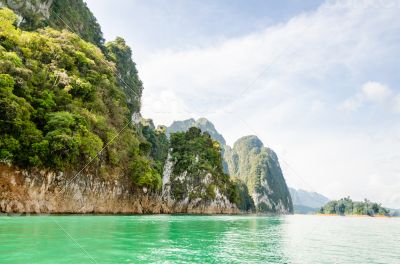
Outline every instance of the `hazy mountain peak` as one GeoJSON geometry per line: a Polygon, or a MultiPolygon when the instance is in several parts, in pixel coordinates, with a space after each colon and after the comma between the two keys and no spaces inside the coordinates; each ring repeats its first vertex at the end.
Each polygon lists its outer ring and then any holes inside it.
{"type": "Polygon", "coordinates": [[[326,203],[330,201],[330,199],[321,194],[320,194],[316,192],[312,192],[300,189],[297,190],[293,188],[289,188],[293,202],[294,205],[300,205],[309,207],[314,208],[320,208],[320,207],[325,205],[326,203]]]}
{"type": "Polygon", "coordinates": [[[226,142],[222,135],[218,132],[212,122],[211,122],[207,119],[203,117],[196,120],[192,118],[186,120],[180,121],[174,121],[167,129],[167,133],[168,137],[171,133],[181,132],[185,132],[191,127],[196,127],[200,129],[204,132],[208,132],[214,140],[218,141],[222,146],[226,145],[226,142]]]}
{"type": "Polygon", "coordinates": [[[253,135],[249,135],[247,136],[241,137],[241,138],[237,140],[234,144],[234,149],[242,148],[244,147],[249,149],[256,148],[261,148],[264,146],[262,142],[257,136],[253,135]]]}

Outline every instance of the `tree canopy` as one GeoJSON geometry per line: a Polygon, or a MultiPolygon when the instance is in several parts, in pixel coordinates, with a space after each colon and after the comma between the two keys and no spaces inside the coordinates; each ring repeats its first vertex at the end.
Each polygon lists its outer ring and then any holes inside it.
{"type": "Polygon", "coordinates": [[[26,168],[41,167],[55,170],[78,169],[84,167],[99,175],[130,175],[136,186],[159,189],[161,181],[160,172],[149,152],[144,151],[140,147],[150,143],[141,135],[140,128],[131,124],[131,111],[127,102],[127,97],[116,76],[117,69],[115,63],[108,60],[99,47],[85,41],[75,34],[65,30],[59,31],[51,28],[39,29],[35,32],[23,31],[15,26],[17,17],[10,9],[0,8],[0,159],[6,160],[15,165],[26,168]]]}
{"type": "Polygon", "coordinates": [[[346,197],[339,200],[334,200],[329,202],[319,210],[321,214],[326,214],[349,215],[367,215],[371,216],[378,215],[389,215],[389,210],[381,206],[380,204],[372,202],[366,199],[360,202],[352,201],[351,197],[346,197]]]}

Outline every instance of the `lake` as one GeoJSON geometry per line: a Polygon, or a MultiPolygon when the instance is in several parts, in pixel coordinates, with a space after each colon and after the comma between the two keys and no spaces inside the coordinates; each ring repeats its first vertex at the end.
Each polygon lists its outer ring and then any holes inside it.
{"type": "Polygon", "coordinates": [[[342,263],[400,263],[400,218],[338,217],[296,215],[275,217],[261,216],[186,216],[162,215],[140,216],[56,216],[0,217],[0,263],[194,263],[342,263]]]}

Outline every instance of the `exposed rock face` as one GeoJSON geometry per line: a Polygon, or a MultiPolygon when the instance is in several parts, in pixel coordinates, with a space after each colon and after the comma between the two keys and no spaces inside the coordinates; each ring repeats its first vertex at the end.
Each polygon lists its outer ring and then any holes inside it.
{"type": "Polygon", "coordinates": [[[171,210],[163,204],[160,197],[147,195],[140,193],[134,193],[133,189],[119,181],[107,181],[101,180],[93,175],[80,175],[74,179],[74,173],[58,173],[42,171],[34,171],[30,172],[16,169],[15,167],[9,167],[1,164],[0,169],[0,212],[11,213],[95,213],[116,214],[135,213],[139,214],[146,213],[167,213],[171,210]]]}
{"type": "Polygon", "coordinates": [[[222,207],[217,204],[197,204],[173,203],[163,200],[161,195],[146,195],[143,191],[135,190],[130,185],[123,181],[106,181],[99,179],[95,176],[82,174],[75,178],[75,174],[71,172],[67,173],[57,173],[46,171],[35,171],[29,172],[5,165],[0,165],[0,213],[63,214],[88,214],[92,213],[101,214],[139,214],[184,213],[203,214],[234,213],[238,213],[230,207],[222,207]]]}
{"type": "Polygon", "coordinates": [[[218,188],[210,190],[216,194],[212,200],[197,197],[193,199],[194,193],[198,192],[206,194],[209,191],[206,186],[210,186],[212,183],[213,176],[209,173],[204,172],[205,176],[200,184],[196,184],[191,181],[191,175],[188,175],[187,171],[179,175],[173,175],[173,168],[174,165],[171,159],[171,155],[169,155],[164,167],[163,180],[163,190],[162,192],[163,200],[175,213],[214,214],[219,214],[223,213],[230,214],[236,214],[240,212],[236,205],[231,203],[227,197],[223,194],[222,194],[218,188]],[[179,198],[175,197],[171,191],[177,184],[181,188],[183,184],[185,191],[183,196],[179,198]]]}
{"type": "Polygon", "coordinates": [[[53,3],[53,0],[27,0],[21,1],[5,0],[1,0],[0,3],[0,7],[7,7],[17,12],[19,10],[22,12],[27,12],[29,11],[32,16],[35,15],[39,16],[38,20],[39,19],[43,20],[51,18],[50,17],[50,8],[53,3]]]}
{"type": "Polygon", "coordinates": [[[256,206],[257,212],[270,213],[293,213],[293,206],[289,191],[282,173],[277,156],[271,149],[264,147],[262,142],[255,136],[247,136],[240,139],[235,143],[233,148],[227,147],[225,151],[224,157],[228,165],[228,169],[231,176],[241,179],[247,186],[256,206]]]}

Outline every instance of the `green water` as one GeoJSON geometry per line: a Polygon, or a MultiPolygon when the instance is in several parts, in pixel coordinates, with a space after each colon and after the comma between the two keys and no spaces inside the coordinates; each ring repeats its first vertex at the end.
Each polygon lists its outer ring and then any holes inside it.
{"type": "Polygon", "coordinates": [[[0,263],[190,263],[194,262],[207,263],[386,263],[400,263],[400,218],[363,218],[302,216],[298,215],[277,217],[245,216],[180,216],[158,215],[156,216],[43,216],[21,217],[0,217],[0,263]]]}

